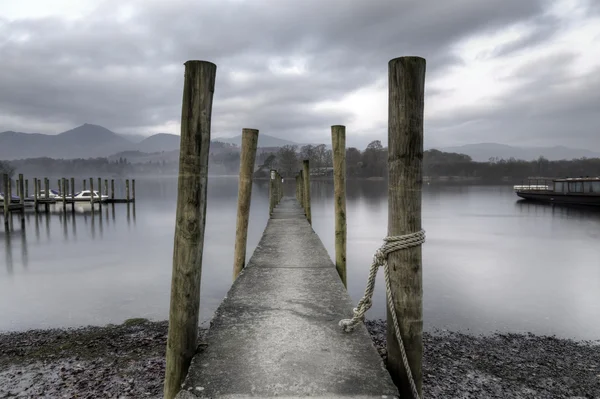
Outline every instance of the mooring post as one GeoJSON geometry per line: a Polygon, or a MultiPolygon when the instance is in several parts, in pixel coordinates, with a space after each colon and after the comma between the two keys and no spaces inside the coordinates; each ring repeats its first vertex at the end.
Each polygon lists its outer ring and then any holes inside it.
{"type": "Polygon", "coordinates": [[[66,197],[68,189],[67,188],[67,181],[63,176],[62,181],[62,189],[61,193],[62,195],[62,199],[63,211],[66,211],[66,197]]]}
{"type": "Polygon", "coordinates": [[[279,187],[279,195],[278,202],[280,202],[284,195],[284,189],[283,182],[284,180],[282,175],[280,173],[279,175],[278,181],[279,187]]]}
{"type": "Polygon", "coordinates": [[[114,200],[115,196],[115,190],[114,179],[111,179],[111,199],[114,200]]]}
{"type": "Polygon", "coordinates": [[[29,198],[29,188],[28,179],[25,179],[25,197],[28,198],[29,198]]]}
{"type": "MultiPolygon", "coordinates": [[[[19,202],[21,206],[24,206],[24,198],[25,200],[24,191],[24,178],[23,174],[19,174],[18,182],[19,196],[20,199],[19,202]]],[[[24,217],[24,212],[22,214],[24,217]]]]}
{"type": "Polygon", "coordinates": [[[129,181],[129,180],[130,179],[126,179],[125,183],[126,189],[126,199],[129,204],[130,198],[129,181]]]}
{"type": "Polygon", "coordinates": [[[71,181],[71,192],[72,208],[73,213],[75,210],[75,196],[76,192],[75,185],[75,180],[72,176],[71,181]]]}
{"type": "Polygon", "coordinates": [[[108,186],[108,179],[105,179],[104,182],[104,193],[108,198],[109,193],[108,186]]]}
{"type": "Polygon", "coordinates": [[[94,202],[94,193],[93,178],[90,177],[89,179],[90,185],[90,203],[92,206],[92,214],[94,210],[93,206],[94,202]]]}
{"type": "Polygon", "coordinates": [[[38,208],[38,198],[39,194],[38,185],[38,179],[36,178],[35,177],[33,182],[34,196],[34,210],[37,214],[38,208]]]}
{"type": "Polygon", "coordinates": [[[276,171],[275,174],[275,207],[279,204],[280,192],[281,187],[280,184],[280,179],[281,179],[280,175],[278,171],[276,171]]]}
{"type": "Polygon", "coordinates": [[[85,178],[83,181],[83,189],[84,191],[87,190],[87,182],[85,178]]]}
{"type": "Polygon", "coordinates": [[[346,173],[345,126],[339,125],[335,125],[331,127],[332,141],[334,188],[335,231],[335,256],[336,268],[344,286],[347,286],[346,255],[347,224],[346,219],[346,173]]]}
{"type": "Polygon", "coordinates": [[[269,217],[273,212],[273,210],[275,206],[275,187],[276,171],[272,169],[271,169],[269,173],[269,217]]]}
{"type": "Polygon", "coordinates": [[[49,179],[45,177],[44,180],[45,199],[45,212],[48,213],[49,211],[49,179]]]}
{"type": "Polygon", "coordinates": [[[240,165],[238,191],[238,206],[237,213],[236,234],[234,252],[233,279],[235,280],[245,266],[248,227],[251,202],[252,182],[259,131],[255,129],[244,128],[242,131],[242,139],[240,157],[240,165]]]}
{"type": "MultiPolygon", "coordinates": [[[[418,57],[400,57],[389,61],[388,144],[389,148],[388,163],[388,236],[400,236],[421,231],[421,204],[423,141],[424,90],[426,64],[425,59],[418,57]]],[[[422,333],[423,322],[422,315],[422,254],[420,245],[390,253],[388,259],[391,290],[394,306],[412,375],[419,394],[422,394],[422,358],[423,354],[422,333]]],[[[387,365],[391,375],[399,388],[401,397],[412,397],[407,371],[403,365],[401,353],[390,314],[393,309],[388,309],[387,338],[388,361],[387,365]]]]}
{"type": "Polygon", "coordinates": [[[192,358],[196,351],[196,342],[198,331],[198,324],[203,247],[205,230],[208,164],[211,129],[211,115],[216,73],[216,64],[204,61],[186,61],[185,66],[181,126],[179,173],[172,277],[164,391],[164,399],[173,399],[180,389],[192,358]]]}
{"type": "Polygon", "coordinates": [[[304,190],[304,199],[305,211],[306,217],[309,223],[312,224],[311,211],[310,183],[310,176],[309,159],[303,161],[303,168],[304,190]]]}
{"type": "Polygon", "coordinates": [[[9,178],[8,185],[8,194],[9,204],[13,203],[12,202],[12,190],[13,184],[12,179],[9,178]]]}
{"type": "Polygon", "coordinates": [[[3,174],[3,186],[4,196],[3,203],[4,223],[6,228],[8,228],[9,224],[9,212],[10,198],[8,194],[9,184],[9,178],[8,174],[3,174]]]}
{"type": "Polygon", "coordinates": [[[69,180],[67,178],[63,178],[64,182],[63,184],[65,187],[65,195],[68,196],[70,191],[70,187],[69,180]]]}
{"type": "Polygon", "coordinates": [[[135,202],[135,179],[132,179],[131,182],[131,187],[132,191],[131,200],[133,202],[135,202]]]}

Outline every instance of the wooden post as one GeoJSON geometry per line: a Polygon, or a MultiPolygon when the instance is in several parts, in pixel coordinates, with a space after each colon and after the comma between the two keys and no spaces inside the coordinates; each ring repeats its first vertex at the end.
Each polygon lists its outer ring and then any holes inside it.
{"type": "MultiPolygon", "coordinates": [[[[421,231],[421,201],[423,142],[424,88],[426,64],[425,59],[418,57],[400,57],[389,61],[388,143],[389,147],[388,164],[388,236],[400,236],[421,231]]],[[[410,367],[419,395],[422,395],[422,357],[423,353],[422,334],[422,266],[421,245],[391,253],[388,258],[390,281],[394,306],[410,367]]],[[[404,368],[390,313],[392,310],[388,308],[387,329],[388,370],[399,389],[401,397],[412,397],[407,372],[404,368]]]]}
{"type": "MultiPolygon", "coordinates": [[[[35,177],[33,182],[34,196],[34,209],[37,214],[38,208],[38,198],[39,194],[38,185],[38,179],[36,178],[35,177]]],[[[36,218],[37,220],[37,215],[36,218]]]]}
{"type": "Polygon", "coordinates": [[[75,196],[76,192],[75,187],[75,181],[73,177],[71,179],[71,190],[72,208],[73,213],[75,210],[75,196]]]}
{"type": "Polygon", "coordinates": [[[181,127],[178,191],[174,245],[168,339],[167,343],[164,399],[173,399],[180,389],[195,351],[197,338],[203,246],[205,229],[208,163],[209,154],[212,106],[216,71],[216,64],[204,61],[186,61],[185,66],[181,127]]]}
{"type": "Polygon", "coordinates": [[[8,185],[8,192],[9,204],[13,203],[12,202],[12,192],[13,184],[12,179],[9,178],[8,185]]]}
{"type": "Polygon", "coordinates": [[[269,175],[269,217],[273,212],[273,210],[275,206],[275,187],[276,171],[274,170],[270,170],[269,175]]]}
{"type": "Polygon", "coordinates": [[[331,126],[332,140],[334,191],[335,227],[335,256],[336,268],[344,286],[347,286],[346,253],[347,225],[346,218],[346,161],[345,157],[346,153],[345,146],[345,126],[337,125],[331,126]]]}
{"type": "Polygon", "coordinates": [[[108,179],[105,179],[104,182],[104,193],[108,198],[109,193],[108,186],[108,179]]]}
{"type": "Polygon", "coordinates": [[[135,179],[132,179],[131,182],[131,187],[132,191],[131,200],[134,201],[135,201],[135,179]]]}
{"type": "Polygon", "coordinates": [[[29,196],[29,188],[28,179],[25,179],[25,197],[28,198],[29,196]]]}
{"type": "Polygon", "coordinates": [[[38,196],[42,197],[41,196],[41,189],[42,179],[38,179],[37,183],[38,185],[37,190],[38,196]]]}
{"type": "Polygon", "coordinates": [[[44,177],[45,200],[46,198],[45,207],[45,211],[46,213],[49,212],[49,202],[48,204],[49,196],[49,179],[44,177]]]}
{"type": "MultiPolygon", "coordinates": [[[[24,201],[25,197],[24,192],[24,179],[23,174],[19,174],[18,184],[19,194],[19,198],[20,198],[19,202],[21,206],[24,206],[24,201]]],[[[24,212],[23,211],[22,216],[24,216],[24,212]]]]}
{"type": "Polygon", "coordinates": [[[111,179],[111,199],[114,200],[115,196],[115,190],[114,179],[111,179]]]}
{"type": "Polygon", "coordinates": [[[128,203],[130,199],[129,180],[129,179],[126,179],[125,183],[126,189],[126,199],[128,203]]]}
{"type": "Polygon", "coordinates": [[[8,194],[9,186],[9,178],[8,174],[3,174],[3,189],[4,199],[3,203],[4,223],[6,228],[8,228],[9,222],[9,214],[10,198],[8,194]]]}
{"type": "Polygon", "coordinates": [[[304,201],[305,211],[306,217],[309,223],[312,224],[311,211],[310,183],[310,175],[309,160],[303,160],[303,167],[304,189],[304,201]]]}
{"type": "Polygon", "coordinates": [[[89,178],[90,186],[90,203],[92,206],[92,214],[94,210],[93,206],[94,202],[94,193],[93,178],[89,178]]]}
{"type": "Polygon", "coordinates": [[[245,261],[247,241],[247,235],[251,202],[252,182],[259,131],[255,129],[250,129],[244,128],[242,132],[242,138],[240,158],[240,166],[238,190],[238,203],[236,233],[234,252],[233,279],[235,280],[245,266],[245,261]]]}
{"type": "Polygon", "coordinates": [[[63,211],[66,211],[66,197],[68,189],[67,188],[67,181],[63,176],[62,181],[62,189],[61,193],[62,195],[62,199],[63,211]]]}
{"type": "Polygon", "coordinates": [[[83,190],[86,190],[87,188],[87,183],[85,179],[83,181],[83,190]]]}

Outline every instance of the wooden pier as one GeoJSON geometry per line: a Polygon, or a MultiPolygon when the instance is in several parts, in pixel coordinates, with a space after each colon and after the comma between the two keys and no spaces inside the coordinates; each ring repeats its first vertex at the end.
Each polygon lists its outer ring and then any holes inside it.
{"type": "Polygon", "coordinates": [[[303,160],[296,182],[296,198],[284,197],[283,177],[275,170],[270,171],[269,198],[269,220],[257,248],[246,265],[245,253],[251,193],[250,175],[253,169],[258,129],[243,129],[232,288],[215,313],[205,343],[197,344],[206,208],[208,162],[213,94],[215,87],[216,65],[205,61],[185,62],[178,189],[164,392],[165,399],[278,397],[289,398],[422,398],[422,274],[421,245],[425,240],[421,227],[421,203],[425,59],[418,57],[401,57],[389,61],[388,186],[389,205],[388,233],[373,259],[364,295],[356,307],[347,292],[345,178],[345,126],[331,126],[335,188],[335,265],[312,227],[311,191],[309,160],[303,160]],[[387,304],[387,363],[380,358],[363,323],[366,311],[371,307],[375,277],[380,266],[383,270],[387,304]]]}

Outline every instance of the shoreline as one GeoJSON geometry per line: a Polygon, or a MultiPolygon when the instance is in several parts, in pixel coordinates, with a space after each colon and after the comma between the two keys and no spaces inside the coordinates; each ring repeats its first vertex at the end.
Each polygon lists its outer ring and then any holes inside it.
{"type": "MultiPolygon", "coordinates": [[[[0,398],[44,398],[67,397],[98,398],[161,398],[165,363],[164,359],[168,326],[166,321],[149,321],[145,319],[130,319],[119,325],[0,333],[0,398]]],[[[596,342],[579,341],[527,334],[497,334],[478,336],[455,332],[442,331],[438,333],[424,333],[423,385],[425,398],[600,398],[600,345],[596,342]]],[[[378,352],[385,360],[385,320],[367,320],[366,324],[378,352]]],[[[206,330],[199,330],[199,341],[203,339],[206,330]]]]}

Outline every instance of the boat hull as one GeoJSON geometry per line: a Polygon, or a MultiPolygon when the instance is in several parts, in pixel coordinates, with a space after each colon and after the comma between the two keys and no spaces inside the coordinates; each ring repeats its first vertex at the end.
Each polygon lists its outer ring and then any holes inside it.
{"type": "Polygon", "coordinates": [[[584,194],[566,194],[551,192],[543,193],[545,192],[516,191],[516,194],[520,197],[527,200],[541,202],[560,204],[595,206],[600,206],[600,195],[596,194],[592,194],[588,195],[584,194]]]}

